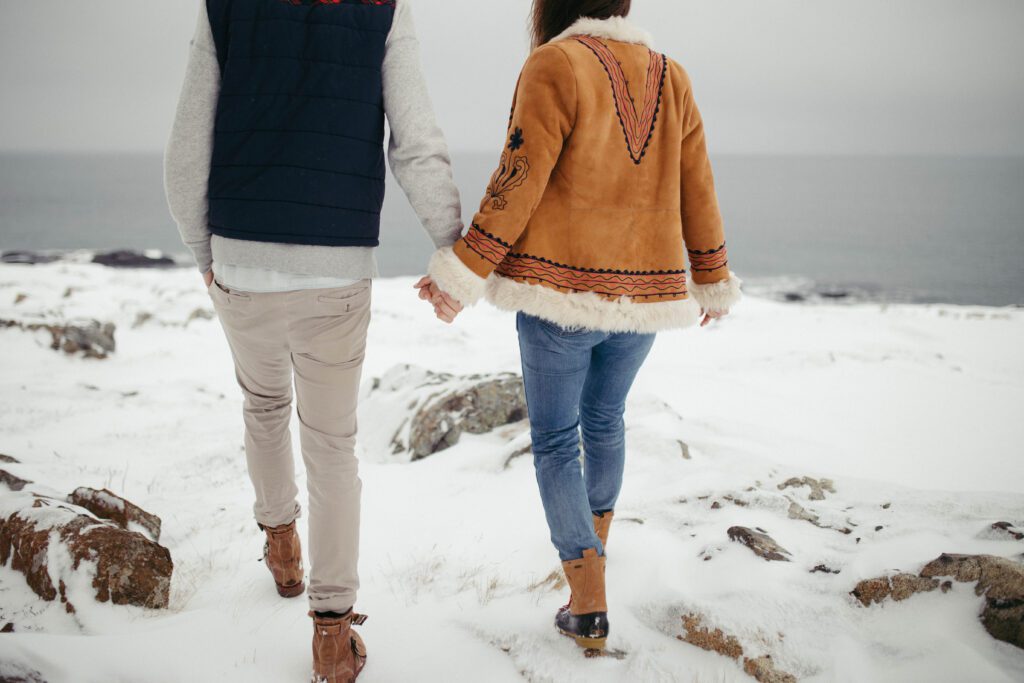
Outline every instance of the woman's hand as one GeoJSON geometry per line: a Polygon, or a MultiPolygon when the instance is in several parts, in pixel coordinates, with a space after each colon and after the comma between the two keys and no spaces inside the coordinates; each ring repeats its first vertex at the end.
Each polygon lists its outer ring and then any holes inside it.
{"type": "Polygon", "coordinates": [[[429,276],[425,276],[413,286],[419,291],[419,299],[429,301],[434,307],[436,317],[446,323],[451,324],[462,311],[464,307],[447,294],[443,292],[429,276]]]}
{"type": "Polygon", "coordinates": [[[702,308],[701,315],[703,319],[700,326],[705,327],[711,323],[712,321],[721,319],[729,315],[730,310],[718,311],[704,311],[702,308]]]}
{"type": "Polygon", "coordinates": [[[212,284],[214,280],[214,272],[211,270],[203,274],[204,284],[208,290],[212,284]]]}

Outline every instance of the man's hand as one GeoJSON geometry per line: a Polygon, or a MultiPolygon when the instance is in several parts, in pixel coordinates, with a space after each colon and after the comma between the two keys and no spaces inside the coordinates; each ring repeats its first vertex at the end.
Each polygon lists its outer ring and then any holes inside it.
{"type": "Polygon", "coordinates": [[[457,301],[442,291],[430,277],[426,276],[413,286],[419,291],[419,299],[429,301],[434,307],[436,317],[446,323],[451,324],[463,310],[463,306],[457,301]]]}
{"type": "Polygon", "coordinates": [[[208,290],[213,283],[214,279],[214,274],[212,270],[210,270],[203,274],[203,278],[206,287],[208,290]]]}
{"type": "Polygon", "coordinates": [[[710,324],[712,321],[721,319],[728,315],[729,315],[729,310],[711,312],[702,310],[701,315],[703,319],[700,326],[703,328],[710,324]]]}

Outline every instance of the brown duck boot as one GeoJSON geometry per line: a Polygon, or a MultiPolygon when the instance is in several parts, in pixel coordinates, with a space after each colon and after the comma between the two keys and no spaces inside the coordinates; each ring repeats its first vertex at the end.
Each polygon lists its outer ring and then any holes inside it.
{"type": "Polygon", "coordinates": [[[283,597],[294,597],[303,593],[305,589],[303,580],[304,576],[300,539],[294,521],[290,524],[274,527],[259,526],[266,532],[266,541],[264,547],[264,561],[272,574],[279,594],[283,597]]]}
{"type": "Polygon", "coordinates": [[[610,511],[602,514],[603,515],[593,514],[594,529],[601,542],[606,554],[607,554],[607,548],[608,540],[614,512],[610,511]]]}
{"type": "Polygon", "coordinates": [[[360,674],[366,663],[367,655],[364,642],[352,626],[365,623],[366,616],[357,614],[351,610],[342,614],[308,612],[314,621],[313,656],[313,667],[311,683],[353,683],[360,674]]]}
{"type": "Polygon", "coordinates": [[[599,556],[596,549],[587,549],[582,559],[563,562],[563,568],[569,584],[572,596],[570,604],[560,609],[556,615],[556,626],[562,634],[574,638],[578,645],[589,650],[605,650],[609,629],[605,588],[605,556],[599,556]]]}

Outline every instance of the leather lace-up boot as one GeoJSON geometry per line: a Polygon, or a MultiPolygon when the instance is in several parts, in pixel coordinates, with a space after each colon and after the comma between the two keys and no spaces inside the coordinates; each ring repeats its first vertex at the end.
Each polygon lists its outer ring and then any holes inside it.
{"type": "Polygon", "coordinates": [[[311,683],[353,683],[364,668],[367,657],[365,645],[361,637],[352,627],[365,623],[366,616],[349,611],[341,615],[325,616],[312,611],[308,613],[314,620],[313,657],[313,667],[311,683]]]}
{"type": "Polygon", "coordinates": [[[294,521],[289,524],[276,527],[259,526],[266,533],[266,541],[264,547],[264,561],[272,574],[279,594],[283,597],[296,597],[305,591],[304,576],[300,539],[294,521]]]}

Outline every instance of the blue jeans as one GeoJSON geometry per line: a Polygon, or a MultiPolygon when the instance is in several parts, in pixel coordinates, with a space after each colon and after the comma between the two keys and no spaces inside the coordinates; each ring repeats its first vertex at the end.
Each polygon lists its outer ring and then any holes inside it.
{"type": "Polygon", "coordinates": [[[655,334],[611,333],[587,330],[566,330],[554,323],[519,312],[517,322],[525,387],[531,426],[535,469],[552,541],[563,561],[582,558],[584,550],[595,548],[603,556],[604,550],[594,530],[592,515],[614,510],[622,485],[625,456],[625,427],[623,417],[627,395],[655,340],[655,334]],[[585,455],[581,466],[580,431],[585,455]]]}

